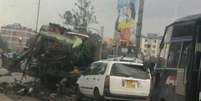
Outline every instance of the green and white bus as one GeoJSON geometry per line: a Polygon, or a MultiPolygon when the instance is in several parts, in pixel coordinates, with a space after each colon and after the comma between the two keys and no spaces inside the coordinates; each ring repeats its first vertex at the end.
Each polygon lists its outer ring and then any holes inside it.
{"type": "Polygon", "coordinates": [[[153,98],[155,98],[154,101],[201,101],[201,14],[197,14],[199,15],[195,15],[186,17],[179,19],[168,26],[167,26],[161,43],[160,48],[159,60],[155,69],[155,74],[153,77],[154,83],[153,98]]]}

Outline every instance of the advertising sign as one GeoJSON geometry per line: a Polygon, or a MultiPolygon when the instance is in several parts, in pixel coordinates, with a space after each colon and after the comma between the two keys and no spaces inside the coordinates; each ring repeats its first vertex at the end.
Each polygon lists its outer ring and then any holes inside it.
{"type": "Polygon", "coordinates": [[[138,27],[138,18],[140,6],[140,0],[118,0],[117,11],[118,9],[118,14],[115,27],[115,37],[114,35],[115,40],[122,43],[122,42],[125,43],[134,42],[136,38],[136,34],[138,27]]]}

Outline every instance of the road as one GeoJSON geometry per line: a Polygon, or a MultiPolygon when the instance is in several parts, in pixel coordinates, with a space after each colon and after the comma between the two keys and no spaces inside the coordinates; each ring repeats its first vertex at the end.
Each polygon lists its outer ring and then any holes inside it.
{"type": "MultiPolygon", "coordinates": [[[[9,83],[14,82],[14,79],[20,80],[22,76],[22,73],[11,73],[11,75],[5,75],[9,73],[10,72],[5,69],[1,67],[1,62],[2,64],[1,57],[0,58],[0,75],[1,75],[0,79],[0,83],[4,82],[8,82],[9,83]],[[4,75],[6,76],[1,76],[4,75]]],[[[45,100],[41,100],[36,98],[24,96],[15,96],[0,94],[0,101],[43,101],[45,100]]],[[[48,101],[75,101],[75,96],[71,97],[65,96],[62,97],[56,97],[52,98],[50,97],[47,99],[52,99],[48,101]]],[[[25,81],[24,79],[23,82],[33,81],[31,80],[34,78],[28,77],[27,77],[25,81]]],[[[86,100],[82,100],[85,101],[90,101],[92,100],[84,99],[86,100]]]]}
{"type": "Polygon", "coordinates": [[[14,96],[7,96],[3,94],[0,94],[0,101],[41,101],[41,100],[34,98],[30,97],[26,97],[14,96]]]}

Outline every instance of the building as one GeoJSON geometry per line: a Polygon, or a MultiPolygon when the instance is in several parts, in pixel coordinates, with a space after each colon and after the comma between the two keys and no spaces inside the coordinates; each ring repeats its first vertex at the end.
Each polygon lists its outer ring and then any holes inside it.
{"type": "Polygon", "coordinates": [[[159,48],[162,38],[162,36],[160,36],[157,34],[151,33],[147,33],[149,34],[143,35],[141,36],[140,49],[142,54],[144,55],[145,59],[151,59],[149,58],[154,57],[156,58],[158,56],[159,52],[159,48]]]}
{"type": "Polygon", "coordinates": [[[0,35],[5,42],[7,42],[8,48],[9,50],[18,52],[22,51],[26,46],[27,48],[26,44],[27,46],[27,40],[34,36],[35,35],[37,34],[31,29],[23,26],[17,23],[14,23],[14,24],[3,26],[2,25],[0,35]]]}

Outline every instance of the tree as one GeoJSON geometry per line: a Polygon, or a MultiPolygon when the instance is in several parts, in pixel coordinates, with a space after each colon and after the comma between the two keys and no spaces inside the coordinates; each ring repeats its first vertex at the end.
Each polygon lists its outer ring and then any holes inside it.
{"type": "Polygon", "coordinates": [[[90,0],[77,0],[75,3],[75,8],[70,11],[69,10],[65,12],[63,16],[62,17],[64,20],[64,24],[65,24],[72,27],[75,31],[82,32],[88,32],[87,29],[90,24],[94,24],[97,23],[96,16],[95,17],[94,7],[91,2],[90,0]]]}

